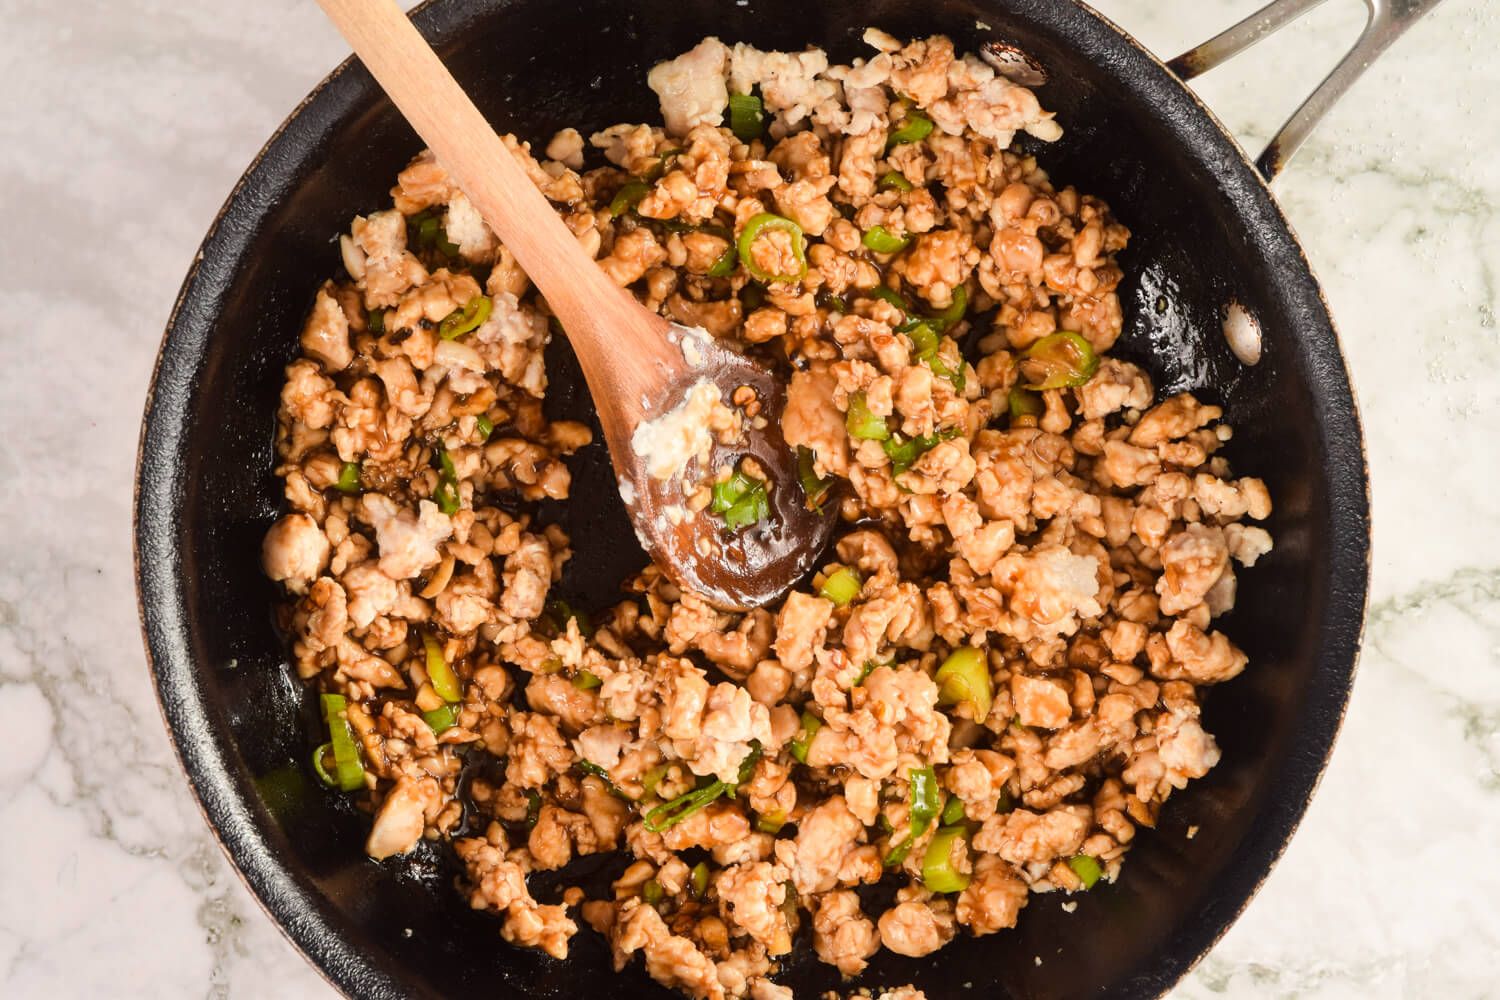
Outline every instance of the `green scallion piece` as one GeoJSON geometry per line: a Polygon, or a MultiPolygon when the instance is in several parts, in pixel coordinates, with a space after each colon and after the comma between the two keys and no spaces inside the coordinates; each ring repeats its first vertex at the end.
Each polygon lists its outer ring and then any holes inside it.
{"type": "Polygon", "coordinates": [[[452,668],[445,659],[442,646],[434,636],[428,635],[423,638],[426,670],[434,691],[448,703],[461,703],[463,696],[461,682],[452,668]]]}
{"type": "Polygon", "coordinates": [[[657,880],[651,879],[643,884],[641,895],[643,900],[646,904],[654,907],[661,903],[664,897],[664,888],[657,880]]]}
{"type": "Polygon", "coordinates": [[[934,122],[924,114],[914,109],[910,109],[904,121],[888,138],[886,148],[887,152],[896,146],[923,140],[933,131],[934,122]]]}
{"type": "Polygon", "coordinates": [[[809,749],[817,732],[822,728],[823,724],[822,720],[808,711],[804,710],[801,716],[801,726],[798,733],[790,743],[790,751],[792,755],[799,763],[806,764],[808,759],[809,749]]]}
{"type": "Polygon", "coordinates": [[[435,709],[423,712],[423,718],[436,735],[456,725],[461,706],[454,704],[447,704],[435,709]]]}
{"type": "Polygon", "coordinates": [[[1042,400],[1036,393],[1028,391],[1023,386],[1017,385],[1011,389],[1008,398],[1009,415],[1013,425],[1020,418],[1038,418],[1045,412],[1045,406],[1042,400]]]}
{"type": "Polygon", "coordinates": [[[543,613],[546,620],[559,633],[565,631],[570,620],[577,622],[579,631],[585,638],[593,638],[594,630],[590,617],[586,612],[574,608],[566,599],[554,598],[546,602],[543,613]]]}
{"type": "Polygon", "coordinates": [[[347,702],[345,696],[334,694],[323,694],[320,699],[323,716],[330,732],[330,742],[335,764],[335,775],[338,787],[344,791],[354,791],[364,787],[364,770],[351,727],[346,718],[347,702]]]}
{"type": "Polygon", "coordinates": [[[760,213],[747,221],[737,241],[738,254],[748,273],[758,281],[767,282],[785,282],[798,281],[807,273],[806,240],[801,227],[793,220],[770,213],[760,213]],[[773,274],[762,269],[755,261],[752,252],[753,243],[762,235],[773,230],[780,230],[790,233],[792,252],[800,268],[795,273],[783,274],[773,274]]]}
{"type": "Polygon", "coordinates": [[[642,776],[642,784],[643,794],[648,795],[652,794],[671,768],[668,764],[662,763],[652,767],[642,776]]]}
{"type": "Polygon", "coordinates": [[[681,822],[724,795],[729,786],[721,780],[685,793],[670,801],[657,806],[645,814],[643,824],[649,832],[660,833],[681,822]]]}
{"type": "Polygon", "coordinates": [[[804,446],[798,446],[798,467],[799,477],[805,496],[808,510],[818,510],[835,482],[834,477],[819,477],[815,470],[815,456],[812,450],[804,446]]]}
{"type": "Polygon", "coordinates": [[[886,254],[897,253],[909,246],[912,240],[911,236],[897,236],[888,230],[882,225],[875,225],[865,232],[862,238],[863,245],[869,249],[878,253],[886,254]]]}
{"type": "Polygon", "coordinates": [[[486,322],[491,313],[493,304],[491,299],[483,294],[472,297],[461,309],[455,310],[442,320],[439,326],[439,336],[445,340],[451,340],[473,331],[486,322]]]}
{"type": "Polygon", "coordinates": [[[757,831],[774,835],[784,827],[788,819],[784,812],[779,811],[774,813],[758,816],[755,825],[757,831]]]}
{"type": "Polygon", "coordinates": [[[857,439],[883,441],[891,438],[891,432],[884,417],[875,415],[869,410],[865,394],[857,391],[849,397],[849,407],[846,416],[846,428],[851,436],[857,439]]]}
{"type": "Polygon", "coordinates": [[[966,815],[964,801],[954,794],[947,801],[940,816],[940,826],[952,826],[962,822],[966,815]]]}
{"type": "Polygon", "coordinates": [[[332,762],[332,745],[331,741],[322,744],[315,749],[311,759],[312,766],[316,775],[322,783],[331,788],[339,788],[338,778],[327,769],[332,762]]]}
{"type": "Polygon", "coordinates": [[[347,494],[353,494],[359,492],[360,488],[361,464],[357,462],[344,462],[341,467],[340,474],[334,485],[335,489],[347,494]]]}
{"type": "Polygon", "coordinates": [[[952,301],[947,308],[928,318],[927,322],[940,332],[945,331],[951,326],[963,319],[966,313],[968,305],[968,299],[966,288],[962,285],[957,285],[952,294],[952,301]]]}
{"type": "Polygon", "coordinates": [[[436,452],[439,461],[440,469],[438,484],[434,492],[434,499],[442,513],[449,515],[456,514],[460,507],[460,498],[456,468],[451,457],[440,444],[436,452]]]}
{"type": "Polygon", "coordinates": [[[609,210],[612,217],[619,218],[636,207],[651,191],[651,186],[641,180],[631,180],[622,186],[611,201],[609,206],[609,210]]]}
{"type": "Polygon", "coordinates": [[[1081,881],[1085,890],[1091,889],[1102,877],[1103,869],[1098,859],[1088,855],[1078,855],[1068,860],[1068,866],[1081,881]]]}
{"type": "Polygon", "coordinates": [[[838,607],[845,607],[859,596],[862,586],[862,580],[856,571],[848,567],[840,567],[827,577],[819,590],[820,596],[831,601],[838,607]]]}
{"type": "Polygon", "coordinates": [[[537,823],[543,803],[541,795],[536,790],[528,790],[526,794],[527,802],[527,808],[525,816],[525,824],[528,829],[534,828],[537,823]]]}
{"type": "Polygon", "coordinates": [[[909,769],[910,821],[913,837],[921,837],[941,811],[941,800],[938,782],[933,767],[929,765],[921,768],[909,769]]]}
{"type": "Polygon", "coordinates": [[[738,467],[728,479],[715,483],[712,489],[711,512],[722,517],[728,529],[735,530],[757,523],[769,515],[769,503],[766,482],[747,475],[738,467]]]}
{"type": "Polygon", "coordinates": [[[369,332],[377,336],[383,335],[384,331],[384,321],[387,310],[383,309],[373,309],[367,311],[367,328],[369,332]]]}
{"type": "Polygon", "coordinates": [[[590,690],[598,688],[602,685],[602,680],[596,674],[586,669],[580,669],[572,680],[573,686],[579,690],[590,690]]]}
{"type": "Polygon", "coordinates": [[[689,881],[690,890],[694,898],[701,899],[707,891],[710,872],[706,862],[699,862],[691,869],[689,881]]]}
{"type": "Polygon", "coordinates": [[[911,303],[898,293],[885,285],[879,285],[870,291],[871,296],[887,302],[902,312],[903,319],[913,311],[911,303]]]}
{"type": "Polygon", "coordinates": [[[900,172],[892,169],[879,178],[876,186],[880,189],[894,189],[905,193],[913,190],[913,184],[900,172]]]}
{"type": "Polygon", "coordinates": [[[577,764],[577,767],[586,774],[595,776],[606,780],[610,780],[609,772],[606,768],[591,761],[584,759],[580,759],[577,764]]]}
{"type": "Polygon", "coordinates": [[[1019,366],[1022,375],[1028,379],[1025,388],[1035,391],[1082,386],[1089,381],[1099,368],[1100,360],[1089,341],[1077,333],[1066,331],[1059,331],[1040,339],[1024,352],[1019,366]]]}
{"type": "Polygon", "coordinates": [[[882,443],[882,448],[891,460],[893,468],[893,475],[899,475],[905,472],[924,454],[939,443],[957,436],[958,428],[947,428],[928,435],[909,439],[899,435],[894,436],[882,443]]]}
{"type": "Polygon", "coordinates": [[[949,827],[940,829],[929,843],[923,860],[922,881],[925,887],[935,893],[949,893],[960,892],[970,884],[971,875],[958,869],[953,862],[952,855],[960,845],[967,851],[967,837],[964,827],[949,827]]]}
{"type": "Polygon", "coordinates": [[[738,264],[738,249],[732,240],[727,248],[716,260],[706,273],[706,276],[718,278],[727,277],[733,274],[738,264]]]}
{"type": "Polygon", "coordinates": [[[955,651],[946,658],[935,673],[934,680],[939,685],[939,703],[943,705],[956,705],[966,701],[973,706],[974,722],[982,724],[989,715],[993,701],[993,686],[985,651],[971,647],[963,647],[955,651]]]}
{"type": "Polygon", "coordinates": [[[480,436],[480,441],[487,441],[495,429],[493,421],[486,415],[480,414],[476,419],[476,429],[480,436]]]}
{"type": "Polygon", "coordinates": [[[728,101],[731,131],[743,142],[748,143],[761,136],[764,131],[764,106],[761,98],[753,95],[731,94],[728,101]]]}

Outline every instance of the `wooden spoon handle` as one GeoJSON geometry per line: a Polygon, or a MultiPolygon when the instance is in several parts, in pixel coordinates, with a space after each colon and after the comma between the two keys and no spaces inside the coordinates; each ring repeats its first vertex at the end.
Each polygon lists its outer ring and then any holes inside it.
{"type": "Polygon", "coordinates": [[[597,267],[478,109],[393,0],[317,0],[391,99],[544,295],[572,341],[597,402],[621,391],[633,402],[660,383],[650,364],[618,364],[621,353],[644,355],[639,361],[671,360],[655,318],[597,267]]]}

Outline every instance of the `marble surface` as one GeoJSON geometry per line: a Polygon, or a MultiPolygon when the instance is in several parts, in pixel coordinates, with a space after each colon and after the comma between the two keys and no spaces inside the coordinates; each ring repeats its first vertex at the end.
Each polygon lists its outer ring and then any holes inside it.
{"type": "MultiPolygon", "coordinates": [[[[205,828],[165,737],[138,642],[128,520],[139,415],[161,330],[196,245],[239,173],[284,115],[346,51],[308,0],[189,4],[128,0],[85,8],[39,0],[0,0],[5,97],[0,116],[0,182],[8,225],[0,272],[0,421],[11,428],[0,444],[0,810],[0,997],[332,997],[244,890],[205,828]]],[[[1177,993],[1178,997],[1476,997],[1497,994],[1491,959],[1500,951],[1500,869],[1493,852],[1500,823],[1500,505],[1494,436],[1500,428],[1500,339],[1495,325],[1500,261],[1500,61],[1493,56],[1497,9],[1483,0],[1450,0],[1373,68],[1277,183],[1280,196],[1326,286],[1361,398],[1373,465],[1376,539],[1372,603],[1362,667],[1338,752],[1298,836],[1255,903],[1177,993]]],[[[1360,28],[1363,5],[1342,0],[1201,82],[1201,93],[1248,146],[1257,148],[1360,28]]],[[[1160,53],[1171,55],[1256,7],[1254,0],[1106,0],[1100,8],[1160,53]]]]}

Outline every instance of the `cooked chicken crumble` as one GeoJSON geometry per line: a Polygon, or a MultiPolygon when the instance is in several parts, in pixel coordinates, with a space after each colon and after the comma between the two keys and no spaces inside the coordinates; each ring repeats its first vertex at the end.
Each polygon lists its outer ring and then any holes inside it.
{"type": "MultiPolygon", "coordinates": [[[[400,172],[391,208],[358,217],[340,243],[346,274],[318,291],[282,391],[277,446],[288,509],[264,537],[264,571],[286,589],[283,613],[298,675],[322,694],[332,740],[315,754],[321,778],[369,799],[369,857],[396,858],[426,839],[451,840],[472,906],[495,912],[502,938],[562,958],[582,925],[606,937],[620,969],[638,958],[652,978],[699,999],[790,997],[771,977],[798,946],[852,978],[881,947],[912,957],[1013,926],[1032,892],[1078,892],[1114,878],[1139,826],[1152,827],[1165,799],[1216,764],[1220,751],[1200,721],[1198,688],[1237,676],[1247,658],[1212,622],[1234,605],[1237,572],[1271,551],[1265,484],[1233,476],[1220,450],[1231,434],[1220,410],[1183,393],[1159,401],[1144,370],[1106,354],[1121,332],[1118,254],[1129,235],[1099,200],[1053,184],[1034,159],[1010,148],[1017,132],[1050,142],[1061,130],[1033,95],[940,36],[904,43],[871,29],[872,58],[837,67],[820,51],[773,53],[711,39],[649,73],[666,126],[619,124],[587,138],[606,163],[584,172],[585,138],[568,128],[548,142],[544,160],[507,136],[530,175],[606,273],[654,309],[777,364],[789,380],[782,429],[844,524],[828,565],[774,607],[730,614],[679,588],[655,565],[622,584],[625,600],[587,620],[556,599],[570,539],[534,519],[530,502],[569,497],[568,456],[591,440],[586,424],[543,418],[549,314],[513,258],[428,152],[400,172]],[[605,851],[634,859],[605,895],[538,901],[527,876],[605,851]],[[870,913],[860,887],[896,882],[894,903],[870,913]]],[[[713,392],[636,437],[667,477],[706,455],[710,436],[757,414],[713,392]]]]}

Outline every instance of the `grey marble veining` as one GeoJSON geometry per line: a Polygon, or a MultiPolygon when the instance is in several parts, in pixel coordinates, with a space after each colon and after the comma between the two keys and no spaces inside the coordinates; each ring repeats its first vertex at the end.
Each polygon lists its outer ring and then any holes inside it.
{"type": "MultiPolygon", "coordinates": [[[[205,828],[167,743],[138,644],[130,553],[130,491],[140,411],[162,327],[199,239],[240,172],[283,117],[345,51],[308,0],[189,4],[136,0],[94,6],[0,0],[7,31],[0,38],[0,183],[7,224],[0,279],[0,414],[8,429],[0,444],[0,766],[0,997],[330,997],[331,993],[244,891],[205,828]]],[[[1500,429],[1500,339],[1495,318],[1500,239],[1500,61],[1494,55],[1500,12],[1492,1],[1450,0],[1371,70],[1278,181],[1278,192],[1324,283],[1339,323],[1368,431],[1375,495],[1375,575],[1366,649],[1344,733],[1324,783],[1287,855],[1243,918],[1177,992],[1180,997],[1478,997],[1498,994],[1490,961],[1500,948],[1500,867],[1492,861],[1500,819],[1500,511],[1495,436],[1500,429]]],[[[1341,0],[1200,81],[1199,92],[1250,148],[1258,148],[1359,30],[1363,5],[1341,0]]],[[[1108,0],[1096,6],[1162,55],[1172,55],[1256,7],[1254,0],[1108,0]]]]}

